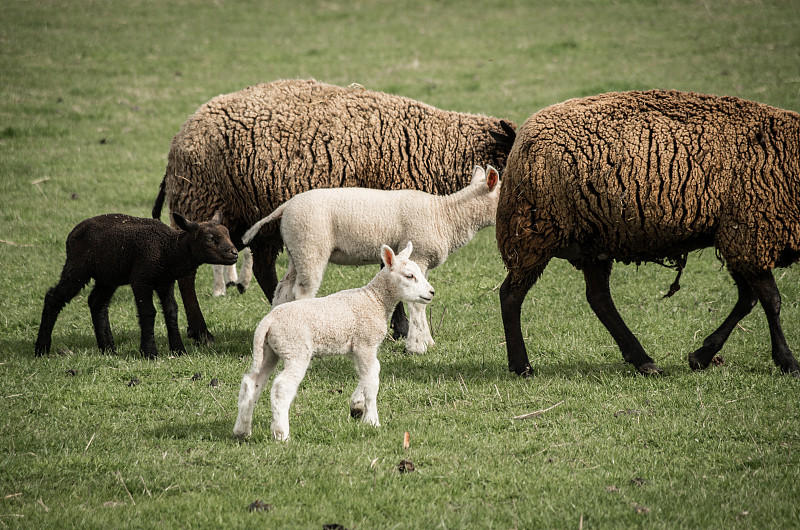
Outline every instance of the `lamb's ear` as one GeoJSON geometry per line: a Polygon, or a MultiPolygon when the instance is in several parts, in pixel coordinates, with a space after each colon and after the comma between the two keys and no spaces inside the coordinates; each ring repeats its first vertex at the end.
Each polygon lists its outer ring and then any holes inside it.
{"type": "Polygon", "coordinates": [[[188,232],[196,229],[197,223],[186,219],[180,214],[176,212],[172,212],[172,217],[176,225],[182,230],[188,232]]]}
{"type": "Polygon", "coordinates": [[[217,210],[212,218],[209,222],[213,224],[217,224],[218,225],[222,223],[223,217],[222,212],[221,210],[217,210]]]}
{"type": "Polygon", "coordinates": [[[484,169],[480,165],[476,165],[473,170],[471,181],[472,184],[476,184],[477,182],[482,181],[486,178],[486,174],[484,169]]]}
{"type": "Polygon", "coordinates": [[[412,253],[413,251],[413,245],[411,241],[409,241],[406,246],[402,251],[398,253],[398,256],[404,258],[408,259],[412,253]]]}
{"type": "Polygon", "coordinates": [[[381,254],[382,260],[384,264],[387,268],[391,268],[394,261],[395,257],[394,251],[389,246],[383,245],[381,249],[381,254]]]}
{"type": "Polygon", "coordinates": [[[487,176],[486,178],[487,186],[490,192],[494,190],[499,181],[499,174],[497,170],[491,166],[487,166],[487,176]]]}

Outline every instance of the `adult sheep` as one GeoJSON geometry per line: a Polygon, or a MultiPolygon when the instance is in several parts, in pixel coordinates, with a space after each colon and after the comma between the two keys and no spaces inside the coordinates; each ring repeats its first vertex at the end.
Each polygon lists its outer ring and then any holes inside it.
{"type": "Polygon", "coordinates": [[[713,245],[736,283],[739,298],[726,320],[687,358],[692,369],[706,368],[739,321],[760,301],[768,318],[774,363],[783,371],[797,376],[800,367],[789,349],[780,325],[780,294],[770,270],[790,265],[800,259],[800,114],[736,98],[670,91],[612,93],[569,101],[546,108],[530,117],[520,129],[509,157],[498,207],[496,240],[509,273],[499,291],[510,370],[522,375],[531,372],[520,326],[521,303],[552,257],[566,258],[584,274],[588,303],[617,343],[625,360],[647,375],[662,372],[624,323],[612,301],[608,283],[613,262],[680,261],[690,251],[713,245]]]}
{"type": "MultiPolygon", "coordinates": [[[[359,88],[343,88],[310,80],[282,80],[254,86],[210,100],[188,119],[172,142],[166,171],[152,215],[158,218],[165,196],[170,210],[196,220],[210,219],[216,210],[223,210],[224,222],[237,246],[244,231],[292,196],[312,188],[363,187],[382,189],[416,189],[436,194],[450,194],[468,185],[474,165],[503,167],[514,138],[514,124],[491,117],[445,111],[407,98],[359,88]]],[[[278,281],[274,264],[282,245],[277,225],[262,231],[250,244],[254,262],[253,273],[270,301],[278,281]]],[[[198,305],[193,274],[178,281],[188,321],[188,335],[197,340],[213,340],[198,305]]]]}

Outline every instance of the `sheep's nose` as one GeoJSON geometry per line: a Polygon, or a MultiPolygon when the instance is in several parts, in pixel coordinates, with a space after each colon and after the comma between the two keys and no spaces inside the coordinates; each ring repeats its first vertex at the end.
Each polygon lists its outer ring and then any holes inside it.
{"type": "Polygon", "coordinates": [[[434,289],[430,289],[429,294],[430,292],[430,297],[432,298],[435,294],[435,293],[434,289]]]}

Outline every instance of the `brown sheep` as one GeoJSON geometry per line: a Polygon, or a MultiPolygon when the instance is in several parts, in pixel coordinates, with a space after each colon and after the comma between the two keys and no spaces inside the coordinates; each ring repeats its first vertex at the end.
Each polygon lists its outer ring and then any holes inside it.
{"type": "Polygon", "coordinates": [[[760,301],[765,311],[771,333],[773,362],[783,371],[797,376],[800,368],[786,342],[780,323],[780,294],[770,270],[791,265],[800,259],[800,114],[740,99],[671,91],[612,93],[569,101],[549,107],[531,116],[519,130],[507,163],[497,214],[497,242],[509,274],[499,290],[510,371],[528,375],[530,368],[520,326],[520,305],[553,256],[567,259],[584,274],[588,303],[617,343],[625,360],[647,375],[663,373],[623,322],[612,301],[608,281],[613,262],[681,262],[691,250],[713,246],[726,265],[738,288],[738,300],[727,319],[687,358],[692,369],[706,368],[739,321],[760,301]]]}
{"type": "MultiPolygon", "coordinates": [[[[357,88],[343,88],[310,80],[283,80],[251,87],[210,100],[186,121],[172,142],[165,175],[152,215],[159,217],[165,194],[170,210],[195,219],[209,219],[217,209],[224,211],[224,221],[238,246],[244,231],[294,195],[314,188],[363,187],[382,189],[416,189],[435,194],[450,194],[468,185],[474,165],[503,167],[513,140],[513,124],[490,117],[446,111],[403,97],[357,88]]],[[[254,276],[270,300],[278,283],[274,262],[283,245],[276,225],[261,231],[251,244],[254,276]]],[[[213,340],[198,305],[193,274],[178,281],[187,315],[189,335],[197,340],[213,340]]]]}

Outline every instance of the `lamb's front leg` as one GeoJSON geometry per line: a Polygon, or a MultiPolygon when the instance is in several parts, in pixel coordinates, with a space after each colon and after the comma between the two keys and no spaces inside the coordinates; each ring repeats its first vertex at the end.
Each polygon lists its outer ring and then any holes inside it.
{"type": "Polygon", "coordinates": [[[425,311],[425,304],[409,303],[409,329],[406,341],[406,352],[413,354],[420,354],[425,353],[428,347],[434,345],[425,311]]]}
{"type": "Polygon", "coordinates": [[[182,341],[178,325],[178,307],[174,295],[174,282],[170,282],[166,285],[161,285],[157,287],[157,293],[159,297],[167,331],[170,350],[180,355],[187,352],[182,341]]]}
{"type": "Polygon", "coordinates": [[[132,283],[132,288],[136,305],[140,327],[140,350],[143,355],[154,360],[157,357],[158,353],[154,335],[154,323],[156,311],[152,301],[153,289],[151,286],[139,283],[132,283]]]}
{"type": "Polygon", "coordinates": [[[377,358],[377,347],[367,351],[355,352],[353,358],[359,377],[359,383],[351,398],[351,417],[361,417],[363,422],[375,426],[380,426],[377,405],[377,396],[379,385],[380,364],[377,358]],[[360,410],[362,414],[355,415],[360,410]],[[358,401],[363,399],[363,403],[358,401]]]}

